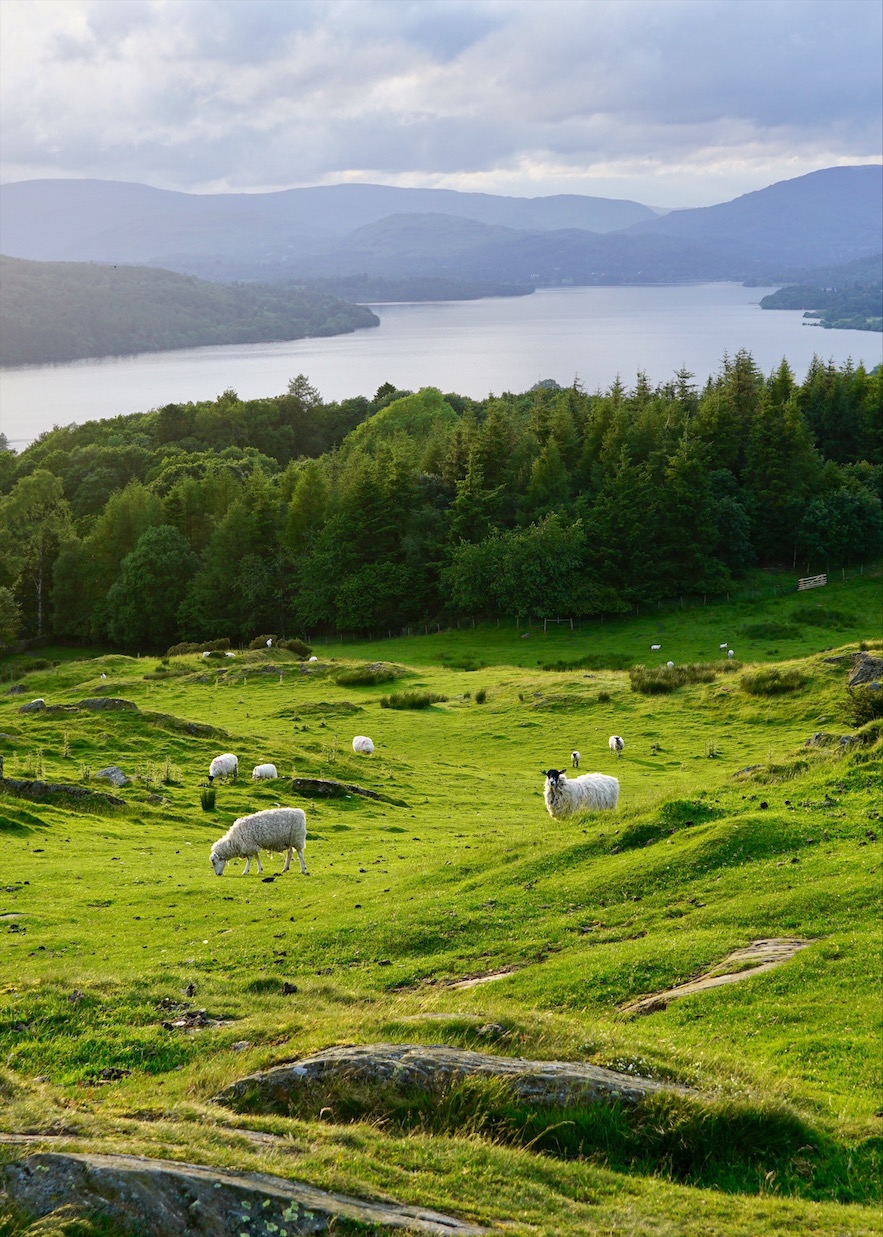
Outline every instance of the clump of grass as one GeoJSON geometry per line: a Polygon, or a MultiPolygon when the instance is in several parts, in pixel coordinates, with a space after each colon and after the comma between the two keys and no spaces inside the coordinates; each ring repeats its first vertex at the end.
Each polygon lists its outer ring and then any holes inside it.
{"type": "Polygon", "coordinates": [[[819,607],[802,612],[793,613],[793,622],[808,626],[840,628],[853,626],[854,620],[849,614],[834,608],[825,608],[819,607]]]}
{"type": "Polygon", "coordinates": [[[343,669],[335,674],[334,679],[338,686],[372,686],[392,681],[399,677],[398,671],[392,666],[381,663],[376,663],[358,667],[343,669]]]}
{"type": "Polygon", "coordinates": [[[546,671],[567,671],[579,669],[606,670],[626,670],[632,665],[633,659],[629,654],[610,651],[605,653],[590,653],[573,660],[560,659],[553,663],[543,664],[541,668],[546,671]]]}
{"type": "Polygon", "coordinates": [[[399,710],[414,710],[425,709],[436,703],[447,701],[446,696],[426,691],[411,691],[395,693],[381,698],[380,703],[381,708],[399,710]]]}
{"type": "Polygon", "coordinates": [[[599,703],[609,703],[611,699],[611,694],[608,690],[603,690],[598,693],[597,699],[599,703]]]}
{"type": "Polygon", "coordinates": [[[673,667],[661,666],[648,668],[642,665],[634,666],[629,669],[631,691],[649,695],[670,693],[687,684],[713,682],[716,676],[716,668],[707,663],[692,663],[685,665],[677,665],[673,667]]]}
{"type": "Polygon", "coordinates": [[[768,621],[749,624],[740,628],[739,634],[747,638],[756,640],[796,638],[800,636],[800,629],[794,622],[768,621]]]}
{"type": "Polygon", "coordinates": [[[216,789],[213,787],[207,787],[202,789],[200,794],[201,807],[204,812],[209,812],[215,810],[216,796],[216,789]]]}
{"type": "Polygon", "coordinates": [[[63,750],[62,754],[64,759],[69,759],[71,755],[70,737],[69,732],[65,731],[63,734],[63,750]]]}
{"type": "Polygon", "coordinates": [[[167,651],[163,661],[167,661],[170,657],[209,651],[225,650],[230,648],[230,641],[228,637],[216,640],[201,643],[195,642],[183,642],[170,647],[167,651]]]}
{"type": "Polygon", "coordinates": [[[485,688],[481,688],[476,692],[475,699],[476,704],[481,704],[485,703],[487,696],[487,691],[485,688]]]}
{"type": "Polygon", "coordinates": [[[764,667],[743,674],[741,682],[742,689],[748,694],[756,696],[769,696],[788,693],[800,689],[808,681],[805,675],[795,668],[784,670],[774,667],[764,667]]]}
{"type": "Polygon", "coordinates": [[[848,719],[853,726],[860,727],[883,717],[883,691],[873,689],[867,685],[859,685],[847,689],[846,714],[848,719]]]}
{"type": "Polygon", "coordinates": [[[302,660],[310,656],[313,651],[312,647],[303,641],[297,638],[289,638],[279,642],[279,647],[287,650],[293,653],[302,660]]]}

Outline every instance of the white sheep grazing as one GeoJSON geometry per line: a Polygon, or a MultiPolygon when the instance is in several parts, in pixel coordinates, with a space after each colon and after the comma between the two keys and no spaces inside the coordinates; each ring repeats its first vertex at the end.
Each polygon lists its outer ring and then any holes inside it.
{"type": "Polygon", "coordinates": [[[624,749],[624,741],[622,737],[617,735],[611,735],[608,740],[608,745],[610,749],[618,758],[624,749]]]}
{"type": "Polygon", "coordinates": [[[210,786],[215,779],[224,780],[229,776],[238,777],[238,759],[233,753],[225,753],[214,758],[210,763],[208,781],[210,786]]]}
{"type": "Polygon", "coordinates": [[[202,658],[207,660],[210,656],[210,652],[208,651],[203,651],[202,654],[202,658]]]}
{"type": "Polygon", "coordinates": [[[266,646],[268,649],[272,648],[273,642],[272,638],[268,638],[266,642],[266,646]]]}
{"type": "Polygon", "coordinates": [[[618,802],[619,782],[616,778],[599,773],[584,774],[569,781],[565,771],[551,769],[544,772],[545,778],[544,799],[549,815],[555,819],[561,819],[580,809],[599,810],[614,809],[618,802]]]}
{"type": "Polygon", "coordinates": [[[272,780],[278,777],[276,766],[270,762],[256,766],[253,770],[252,776],[253,780],[272,780]]]}
{"type": "Polygon", "coordinates": [[[368,736],[355,736],[352,742],[352,748],[355,753],[368,755],[373,753],[374,749],[374,743],[368,736]]]}
{"type": "Polygon", "coordinates": [[[318,662],[318,657],[314,655],[313,655],[308,658],[309,662],[313,663],[318,662]]]}
{"type": "Polygon", "coordinates": [[[735,655],[733,650],[729,649],[727,654],[728,658],[733,658],[735,655]]]}
{"type": "Polygon", "coordinates": [[[651,645],[651,651],[659,651],[661,648],[661,644],[655,644],[651,645]]]}
{"type": "Polygon", "coordinates": [[[723,643],[719,645],[719,650],[726,650],[728,647],[728,641],[723,643]]]}
{"type": "Polygon", "coordinates": [[[302,873],[306,874],[304,851],[306,836],[306,819],[303,809],[277,807],[238,818],[224,836],[213,845],[210,857],[216,875],[221,876],[229,859],[240,857],[247,858],[243,876],[249,872],[251,859],[256,858],[259,875],[263,871],[259,854],[259,849],[286,853],[283,873],[289,870],[293,852],[297,852],[302,873]]]}
{"type": "Polygon", "coordinates": [[[670,668],[674,668],[675,663],[673,661],[669,660],[667,663],[667,668],[672,669],[670,668]]]}
{"type": "Polygon", "coordinates": [[[225,656],[228,658],[234,658],[235,656],[235,652],[229,650],[225,652],[225,656]]]}
{"type": "Polygon", "coordinates": [[[579,765],[580,757],[580,752],[577,750],[573,750],[571,753],[571,760],[573,768],[578,769],[579,765]]]}

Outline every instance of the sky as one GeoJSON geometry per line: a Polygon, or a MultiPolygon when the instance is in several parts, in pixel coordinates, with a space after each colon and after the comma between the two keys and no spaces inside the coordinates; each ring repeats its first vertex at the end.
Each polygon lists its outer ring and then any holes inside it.
{"type": "Polygon", "coordinates": [[[877,0],[264,0],[0,0],[0,181],[69,176],[131,181],[188,192],[250,192],[353,181],[526,196],[569,193],[626,198],[665,208],[709,205],[828,166],[883,162],[883,5],[877,0]]]}

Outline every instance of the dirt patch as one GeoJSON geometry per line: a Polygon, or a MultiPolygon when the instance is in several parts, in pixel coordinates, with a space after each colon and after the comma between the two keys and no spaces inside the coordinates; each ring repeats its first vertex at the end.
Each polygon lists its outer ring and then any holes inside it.
{"type": "Polygon", "coordinates": [[[665,1009],[670,1002],[708,989],[738,982],[780,966],[792,958],[796,953],[810,945],[812,941],[788,938],[770,938],[753,941],[748,947],[735,951],[693,980],[664,991],[645,996],[621,1006],[620,1011],[631,1014],[648,1014],[665,1009]]]}

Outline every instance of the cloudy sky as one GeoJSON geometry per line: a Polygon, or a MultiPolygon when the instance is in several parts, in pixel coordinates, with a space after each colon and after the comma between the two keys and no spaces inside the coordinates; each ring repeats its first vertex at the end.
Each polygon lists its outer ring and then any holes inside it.
{"type": "Polygon", "coordinates": [[[671,207],[709,204],[826,166],[881,161],[881,50],[883,5],[873,0],[463,0],[0,0],[0,177],[4,182],[43,177],[99,177],[196,192],[267,190],[314,184],[355,181],[516,194],[587,193],[671,207]]]}

